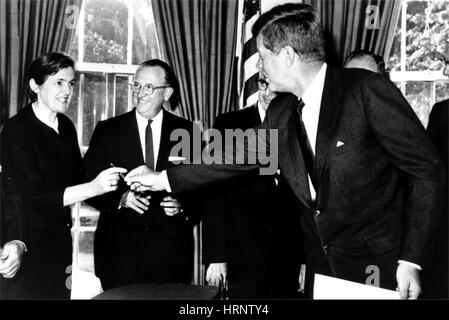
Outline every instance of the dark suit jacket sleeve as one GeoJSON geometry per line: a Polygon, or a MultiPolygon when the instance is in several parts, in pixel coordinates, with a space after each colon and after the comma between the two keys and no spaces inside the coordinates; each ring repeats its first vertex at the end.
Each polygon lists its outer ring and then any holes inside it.
{"type": "MultiPolygon", "coordinates": [[[[203,218],[204,198],[204,193],[197,190],[192,190],[192,192],[188,191],[180,194],[174,193],[171,195],[179,200],[183,209],[184,209],[183,214],[174,216],[173,219],[183,219],[187,217],[192,226],[199,223],[203,218]]],[[[177,125],[171,130],[179,129],[181,128],[185,130],[189,133],[189,137],[195,137],[195,134],[201,133],[200,128],[195,124],[182,118],[182,121],[173,123],[177,125]]],[[[190,153],[192,161],[196,161],[198,158],[194,152],[193,139],[190,142],[190,153]]],[[[171,163],[159,169],[176,168],[178,166],[171,163]]],[[[162,140],[159,152],[161,154],[166,147],[165,144],[162,140]]],[[[168,112],[164,114],[167,116],[167,121],[174,118],[168,112]],[[171,118],[168,118],[169,114],[171,118]]],[[[203,141],[200,141],[202,150],[205,146],[203,141]]],[[[169,154],[175,156],[183,156],[181,154],[169,154]]],[[[201,138],[201,134],[197,135],[201,138]]],[[[170,153],[172,147],[170,147],[170,153]]]]}
{"type": "MultiPolygon", "coordinates": [[[[221,163],[184,165],[168,169],[167,174],[170,187],[173,193],[182,193],[188,191],[204,188],[220,182],[226,180],[249,174],[258,174],[261,164],[270,163],[270,126],[267,119],[261,125],[255,128],[257,130],[264,130],[264,134],[250,137],[247,141],[249,143],[236,143],[233,145],[226,145],[224,139],[222,142],[225,147],[225,151],[222,156],[221,163]],[[235,158],[245,159],[246,164],[235,164],[235,158]]],[[[271,156],[277,157],[276,154],[271,156]]]]}
{"type": "Polygon", "coordinates": [[[400,259],[416,263],[424,267],[428,264],[427,256],[432,246],[433,238],[438,226],[442,212],[441,199],[447,196],[446,189],[446,171],[436,150],[420,122],[401,93],[392,83],[380,76],[374,75],[362,84],[363,99],[368,125],[372,130],[381,144],[389,154],[392,162],[407,176],[411,189],[405,208],[405,224],[401,249],[400,259]]]}
{"type": "MultiPolygon", "coordinates": [[[[108,139],[108,132],[103,123],[99,121],[94,131],[87,151],[84,157],[84,160],[86,167],[87,176],[88,180],[92,180],[102,171],[112,166],[108,162],[108,154],[109,144],[111,139],[108,139]]],[[[98,210],[104,212],[116,211],[119,205],[121,197],[123,193],[123,181],[120,180],[119,187],[116,191],[110,192],[103,195],[88,199],[86,202],[98,210]]]]}
{"type": "MultiPolygon", "coordinates": [[[[203,260],[205,265],[213,263],[227,262],[227,231],[226,192],[219,186],[217,186],[208,192],[205,192],[205,199],[203,202],[203,260]]],[[[219,130],[224,129],[220,116],[218,116],[214,127],[219,130]]]]}

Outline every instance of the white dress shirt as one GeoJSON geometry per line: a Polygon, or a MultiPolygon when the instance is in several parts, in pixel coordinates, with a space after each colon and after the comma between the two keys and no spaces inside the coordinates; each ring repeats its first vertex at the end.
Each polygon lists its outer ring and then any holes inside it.
{"type": "MultiPolygon", "coordinates": [[[[327,65],[328,64],[324,63],[320,70],[304,93],[302,99],[304,103],[304,107],[302,111],[302,117],[309,141],[314,154],[315,154],[318,125],[322,97],[324,86],[326,70],[327,70],[327,65]]],[[[316,191],[314,188],[309,175],[309,186],[311,194],[312,199],[315,200],[316,196],[316,191]]]]}
{"type": "Polygon", "coordinates": [[[263,109],[260,102],[257,102],[257,106],[261,121],[262,124],[264,120],[266,115],[266,110],[263,109]]]}
{"type": "MultiPolygon", "coordinates": [[[[154,164],[156,167],[157,162],[160,145],[161,131],[162,127],[163,113],[162,108],[159,113],[151,120],[153,120],[151,124],[153,142],[154,160],[154,164]]],[[[139,134],[142,151],[145,163],[146,161],[146,154],[145,150],[146,150],[145,146],[146,128],[148,124],[148,119],[147,119],[141,115],[136,111],[136,116],[139,134]]],[[[156,168],[151,168],[154,169],[156,168]]]]}

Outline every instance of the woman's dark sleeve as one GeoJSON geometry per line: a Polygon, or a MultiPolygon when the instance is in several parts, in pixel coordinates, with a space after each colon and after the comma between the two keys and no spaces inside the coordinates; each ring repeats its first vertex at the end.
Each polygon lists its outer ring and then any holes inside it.
{"type": "Polygon", "coordinates": [[[2,147],[3,167],[5,178],[6,197],[18,195],[26,205],[36,209],[46,215],[51,214],[59,214],[59,209],[63,210],[63,197],[66,186],[62,185],[56,185],[39,173],[38,160],[31,138],[27,134],[29,133],[19,126],[10,126],[6,125],[2,134],[2,147]]]}

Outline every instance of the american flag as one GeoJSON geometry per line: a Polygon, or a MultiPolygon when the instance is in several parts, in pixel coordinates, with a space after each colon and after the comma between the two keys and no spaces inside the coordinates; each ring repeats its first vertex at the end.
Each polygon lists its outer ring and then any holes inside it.
{"type": "Polygon", "coordinates": [[[261,9],[261,0],[245,0],[243,7],[243,16],[244,18],[242,30],[242,52],[240,62],[241,67],[240,71],[241,97],[240,101],[241,107],[251,106],[257,102],[258,98],[258,90],[256,80],[258,76],[258,72],[256,65],[258,58],[256,43],[256,39],[252,37],[251,28],[260,15],[261,9]]]}

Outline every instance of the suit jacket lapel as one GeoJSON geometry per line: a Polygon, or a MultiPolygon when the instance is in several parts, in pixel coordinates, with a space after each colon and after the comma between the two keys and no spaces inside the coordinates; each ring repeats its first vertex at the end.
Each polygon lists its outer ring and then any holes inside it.
{"type": "Polygon", "coordinates": [[[328,65],[327,69],[322,97],[317,134],[316,146],[315,169],[317,184],[319,186],[328,154],[335,146],[333,145],[335,142],[333,138],[337,121],[341,108],[341,81],[339,78],[338,70],[328,65]]]}
{"type": "Polygon", "coordinates": [[[134,109],[129,113],[128,124],[124,126],[125,130],[125,134],[123,135],[124,141],[128,141],[129,154],[130,158],[135,157],[137,162],[144,165],[144,158],[141,146],[141,142],[137,123],[136,114],[136,110],[134,109]]]}
{"type": "Polygon", "coordinates": [[[303,205],[310,208],[311,198],[307,175],[303,158],[297,135],[295,118],[296,114],[294,110],[297,104],[297,98],[292,95],[283,95],[286,97],[280,101],[279,105],[276,105],[277,112],[271,112],[272,122],[276,124],[275,127],[279,129],[279,141],[281,145],[279,146],[280,156],[279,162],[284,164],[282,170],[283,170],[282,174],[287,178],[300,202],[304,204],[303,205]],[[277,113],[278,117],[276,120],[276,114],[277,113]]]}
{"type": "Polygon", "coordinates": [[[173,129],[174,129],[171,121],[169,112],[163,110],[163,117],[161,129],[161,136],[159,144],[159,149],[158,156],[156,164],[156,171],[160,171],[168,167],[168,156],[169,158],[172,143],[170,140],[170,136],[173,129]]]}
{"type": "Polygon", "coordinates": [[[291,112],[291,115],[287,126],[288,130],[289,142],[289,151],[290,160],[294,169],[296,179],[294,180],[295,185],[295,189],[297,189],[298,196],[303,204],[309,207],[311,202],[311,195],[309,185],[308,177],[304,160],[297,136],[296,122],[294,116],[296,116],[295,112],[291,112]],[[290,155],[299,155],[292,158],[290,155]]]}

